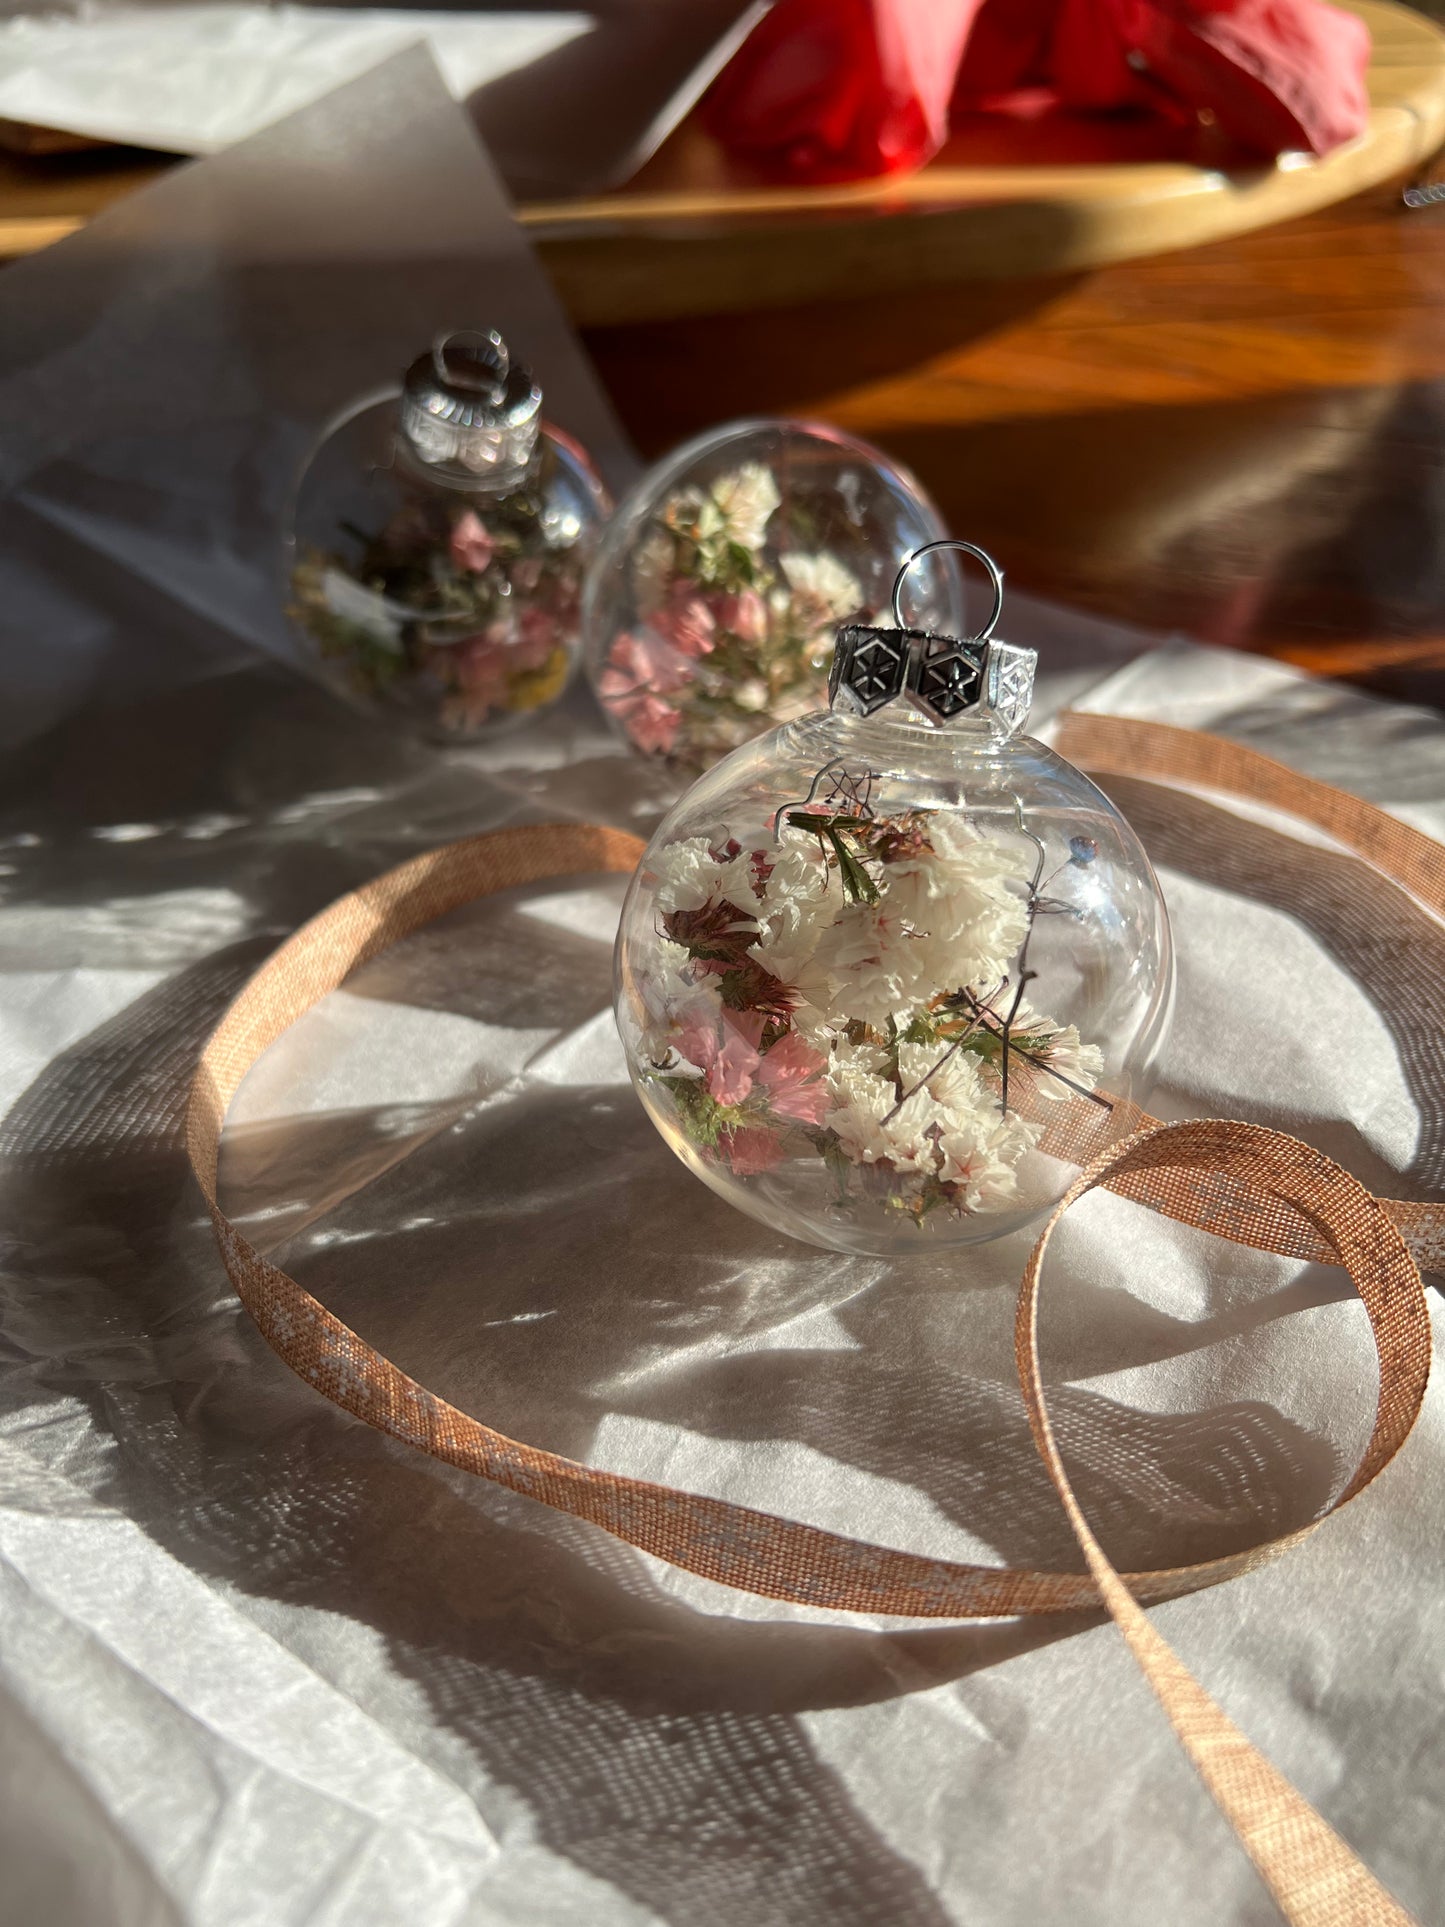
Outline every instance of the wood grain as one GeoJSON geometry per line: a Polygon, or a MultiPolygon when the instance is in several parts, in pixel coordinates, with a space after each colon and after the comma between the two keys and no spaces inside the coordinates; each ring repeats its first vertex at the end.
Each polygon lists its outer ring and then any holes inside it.
{"type": "Polygon", "coordinates": [[[1445,212],[1406,211],[1397,182],[1307,218],[1205,247],[1073,274],[900,292],[885,287],[842,303],[587,330],[586,339],[630,431],[650,455],[716,421],[761,411],[827,418],[880,444],[916,470],[955,532],[987,545],[1018,587],[1144,627],[1256,650],[1385,692],[1445,705],[1445,212]]]}
{"type": "Polygon", "coordinates": [[[153,181],[175,163],[174,158],[122,148],[81,149],[58,153],[25,153],[10,145],[0,149],[0,261],[26,255],[65,239],[113,202],[153,181]]]}

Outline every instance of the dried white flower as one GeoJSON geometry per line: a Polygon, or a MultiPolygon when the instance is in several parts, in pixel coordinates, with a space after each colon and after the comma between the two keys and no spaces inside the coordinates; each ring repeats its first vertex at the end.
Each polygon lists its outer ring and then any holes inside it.
{"type": "Polygon", "coordinates": [[[981,1212],[1003,1209],[1019,1201],[1019,1164],[1041,1135],[1041,1127],[1011,1112],[1001,1115],[995,1107],[991,1114],[980,1113],[966,1127],[943,1132],[939,1146],[942,1162],[940,1177],[963,1188],[963,1206],[966,1211],[981,1212]]]}
{"type": "Polygon", "coordinates": [[[811,957],[821,930],[830,921],[837,904],[836,888],[830,895],[828,874],[811,850],[792,841],[767,854],[771,865],[763,880],[757,913],[761,931],[754,951],[764,969],[784,982],[795,983],[811,957]]]}
{"type": "Polygon", "coordinates": [[[653,528],[639,545],[633,559],[634,583],[639,600],[644,610],[652,608],[663,599],[675,567],[675,545],[671,536],[662,529],[653,528]]]}
{"type": "Polygon", "coordinates": [[[891,1158],[894,1146],[882,1122],[898,1100],[893,1084],[880,1073],[881,1055],[870,1047],[838,1042],[833,1047],[826,1077],[833,1103],[825,1117],[825,1126],[836,1134],[845,1153],[853,1162],[870,1163],[891,1158]]]}
{"type": "Polygon", "coordinates": [[[1075,1025],[1059,1025],[1036,1013],[1026,1003],[1021,1005],[1011,1028],[1013,1036],[1027,1055],[1028,1060],[1048,1068],[1032,1082],[1039,1097],[1065,1101],[1074,1094],[1066,1077],[1073,1086],[1092,1091],[1103,1071],[1103,1056],[1099,1046],[1083,1043],[1075,1025]],[[1060,1075],[1049,1075],[1050,1070],[1060,1075]]]}
{"type": "Polygon", "coordinates": [[[794,628],[808,634],[856,614],[863,605],[863,591],[852,573],[830,553],[813,554],[791,553],[779,556],[779,564],[789,587],[788,613],[794,628]]]}
{"type": "Polygon", "coordinates": [[[898,1046],[898,1074],[905,1093],[923,1089],[941,1116],[951,1121],[972,1119],[981,1111],[997,1111],[996,1096],[985,1087],[975,1055],[961,1048],[951,1048],[947,1043],[904,1043],[898,1046]]]}
{"type": "Polygon", "coordinates": [[[685,839],[662,850],[656,861],[657,888],[656,901],[660,914],[700,910],[710,903],[726,900],[743,909],[753,902],[749,863],[745,855],[722,860],[715,857],[707,837],[685,839]]]}
{"type": "MultiPolygon", "coordinates": [[[[870,1192],[918,1219],[938,1209],[967,1213],[1003,1210],[1020,1203],[1020,1169],[1043,1126],[1002,1105],[997,1025],[962,1032],[965,990],[979,997],[1016,976],[1019,950],[1028,933],[1030,857],[1010,841],[986,838],[941,811],[828,828],[816,836],[793,830],[748,846],[694,837],[672,845],[657,858],[657,905],[663,916],[693,912],[697,921],[672,925],[683,973],[671,994],[680,1011],[695,1011],[699,971],[728,1015],[699,1028],[688,1063],[706,1059],[707,1094],[678,1096],[683,1116],[700,1115],[699,1138],[746,1176],[783,1158],[787,1113],[769,1107],[743,1113],[752,1138],[733,1141],[707,1103],[758,1103],[749,1093],[771,1089],[766,1064],[782,1039],[816,1067],[805,1122],[824,1131],[843,1163],[871,1169],[870,1192]],[[708,914],[726,902],[733,914],[708,914]]],[[[1031,1110],[1033,1095],[1093,1086],[1103,1057],[1076,1030],[1020,1005],[1011,1030],[1020,1058],[1016,1100],[1031,1110]]]]}
{"type": "Polygon", "coordinates": [[[1028,870],[1022,855],[1003,843],[962,834],[935,817],[928,826],[934,851],[888,866],[887,898],[914,935],[910,982],[940,988],[998,981],[1024,939],[1028,914],[1024,896],[1010,884],[1021,883],[1028,870]]]}
{"type": "Polygon", "coordinates": [[[844,904],[830,922],[818,931],[811,957],[799,975],[799,986],[810,1001],[833,1011],[837,1023],[856,1021],[878,1028],[913,1001],[913,958],[908,954],[909,934],[886,894],[875,905],[861,902],[844,904]]]}
{"type": "Polygon", "coordinates": [[[714,483],[711,490],[711,500],[720,517],[719,530],[731,541],[754,552],[763,545],[767,523],[782,500],[772,472],[760,463],[748,463],[714,483]]]}

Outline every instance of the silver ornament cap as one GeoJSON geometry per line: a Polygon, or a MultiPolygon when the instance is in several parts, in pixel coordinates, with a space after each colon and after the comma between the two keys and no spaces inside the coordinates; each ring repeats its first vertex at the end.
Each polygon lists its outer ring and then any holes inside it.
{"type": "Polygon", "coordinates": [[[985,720],[994,734],[1009,738],[1022,729],[1031,708],[1037,653],[995,639],[994,632],[1003,604],[1003,578],[992,558],[974,544],[950,538],[925,544],[907,557],[897,575],[893,593],[894,628],[853,624],[838,630],[830,679],[830,707],[865,716],[898,702],[931,726],[944,727],[961,720],[985,720]],[[910,571],[923,556],[944,550],[961,551],[983,562],[993,590],[993,606],[985,626],[973,637],[961,640],[908,627],[902,609],[902,592],[910,571]]]}
{"type": "Polygon", "coordinates": [[[405,373],[399,421],[405,445],[420,462],[453,480],[474,485],[481,480],[502,487],[518,482],[531,463],[541,429],[542,392],[528,368],[513,361],[500,332],[461,330],[438,335],[429,353],[418,358],[405,373]]]}

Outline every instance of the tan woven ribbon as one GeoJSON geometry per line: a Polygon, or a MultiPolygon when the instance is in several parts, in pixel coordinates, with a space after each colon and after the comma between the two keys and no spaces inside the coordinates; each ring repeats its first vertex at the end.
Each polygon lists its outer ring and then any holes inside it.
{"type": "MultiPolygon", "coordinates": [[[[1408,1922],[1408,1916],[1296,1790],[1255,1750],[1159,1637],[1137,1602],[1164,1599],[1247,1572],[1304,1538],[1313,1525],[1245,1552],[1185,1567],[1118,1575],[1082,1517],[1049,1424],[1036,1345],[1040,1274],[1048,1239],[1062,1214],[1088,1190],[1102,1184],[1186,1223],[1268,1250],[1344,1265],[1366,1306],[1381,1367],[1375,1422],[1362,1460],[1333,1508],[1349,1502],[1387,1466],[1415,1423],[1428,1375],[1432,1343],[1420,1276],[1407,1237],[1425,1254],[1445,1244],[1445,1213],[1439,1205],[1384,1204],[1322,1153],[1259,1125],[1209,1119],[1165,1126],[1136,1112],[1115,1116],[1105,1149],[1096,1106],[1072,1106],[1047,1148],[1089,1163],[1050,1218],[1023,1274],[1017,1324],[1017,1363],[1035,1441],[1085,1554],[1087,1574],[1001,1569],[937,1560],[865,1543],[746,1507],[595,1469],[505,1437],[446,1403],[391,1364],[246,1241],[216,1202],[219,1144],[226,1111],[247,1070],[289,1025],[370,958],[432,920],[485,895],[548,878],[633,869],[643,845],[627,833],[593,826],[547,825],[507,829],[447,846],[406,863],[322,911],[271,956],[234,1001],[200,1057],[188,1118],[188,1146],[231,1280],[267,1340],[298,1374],[353,1415],[437,1458],[588,1521],[672,1564],[753,1593],[833,1609],[924,1617],[997,1617],[1107,1606],[1184,1746],[1288,1919],[1302,1927],[1408,1922]]],[[[1445,849],[1381,812],[1227,742],[1123,719],[1077,715],[1064,718],[1060,749],[1084,765],[1159,776],[1250,796],[1318,822],[1437,912],[1445,912],[1445,849]]]]}

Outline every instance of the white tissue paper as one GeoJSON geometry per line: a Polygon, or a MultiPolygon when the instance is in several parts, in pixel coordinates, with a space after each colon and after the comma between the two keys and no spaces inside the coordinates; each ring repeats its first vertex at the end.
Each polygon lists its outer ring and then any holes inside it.
{"type": "Polygon", "coordinates": [[[54,12],[22,13],[0,22],[0,119],[54,128],[100,140],[187,154],[212,154],[282,119],[413,44],[428,46],[454,98],[467,103],[513,193],[565,195],[615,185],[633,172],[680,120],[762,11],[756,0],[617,0],[588,7],[481,11],[240,4],[88,5],[77,16],[54,12]]]}
{"type": "Polygon", "coordinates": [[[192,154],[213,153],[296,111],[418,41],[427,43],[452,94],[458,97],[574,42],[590,25],[585,12],[487,15],[311,7],[205,4],[111,9],[75,17],[53,14],[19,15],[0,25],[0,116],[74,131],[98,139],[192,154]]]}

